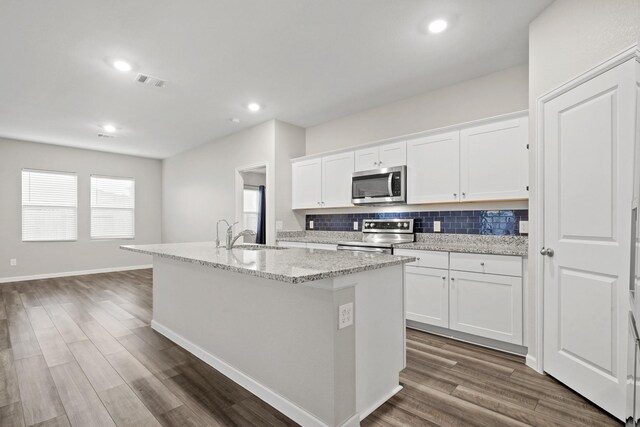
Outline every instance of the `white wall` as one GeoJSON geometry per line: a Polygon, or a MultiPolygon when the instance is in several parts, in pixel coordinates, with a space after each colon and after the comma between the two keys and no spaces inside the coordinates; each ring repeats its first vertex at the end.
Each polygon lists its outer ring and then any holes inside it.
{"type": "Polygon", "coordinates": [[[7,278],[122,267],[151,264],[151,257],[124,251],[118,248],[122,244],[139,244],[161,242],[161,162],[157,160],[15,140],[0,139],[0,281],[7,278]],[[74,242],[21,242],[21,172],[22,168],[75,172],[78,176],[78,240],[74,242]],[[136,181],[136,238],[132,240],[90,240],[90,178],[91,174],[126,177],[133,177],[136,181]],[[10,258],[17,258],[17,266],[10,267],[10,258]]]}
{"type": "MultiPolygon", "coordinates": [[[[536,167],[536,134],[537,120],[536,111],[537,99],[541,96],[609,58],[638,41],[640,34],[640,0],[556,0],[531,23],[529,35],[529,71],[530,159],[531,164],[530,171],[530,229],[535,229],[537,219],[536,210],[537,189],[535,184],[537,180],[536,167]]],[[[535,302],[535,284],[539,245],[531,238],[529,251],[531,255],[529,264],[530,284],[530,301],[535,302]]],[[[533,337],[534,328],[537,321],[535,304],[528,307],[529,316],[526,322],[529,337],[533,337]]],[[[537,344],[532,341],[528,343],[530,354],[536,354],[537,344]]]]}
{"type": "Polygon", "coordinates": [[[295,212],[291,210],[292,186],[291,182],[292,180],[290,159],[305,155],[305,129],[280,121],[276,121],[275,128],[275,160],[276,168],[275,172],[276,192],[276,221],[282,221],[283,230],[304,230],[304,212],[295,212]]]}
{"type": "Polygon", "coordinates": [[[521,65],[487,75],[403,100],[364,111],[312,127],[306,129],[306,154],[308,155],[427,130],[528,109],[528,69],[526,65],[521,65]]]}
{"type": "MultiPolygon", "coordinates": [[[[237,169],[247,169],[254,165],[267,164],[267,239],[274,238],[273,214],[274,200],[273,184],[274,162],[274,121],[270,121],[219,139],[164,160],[162,169],[163,187],[162,229],[164,242],[213,241],[216,236],[216,222],[220,219],[224,218],[231,222],[236,216],[236,179],[237,169]]],[[[221,225],[221,240],[224,241],[224,227],[221,225]]]]}

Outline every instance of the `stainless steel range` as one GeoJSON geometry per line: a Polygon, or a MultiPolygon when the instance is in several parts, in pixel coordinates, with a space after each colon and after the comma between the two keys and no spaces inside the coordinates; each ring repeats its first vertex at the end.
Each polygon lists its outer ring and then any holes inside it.
{"type": "Polygon", "coordinates": [[[369,252],[392,254],[394,245],[404,243],[410,243],[415,241],[414,226],[414,219],[365,219],[362,225],[362,241],[338,242],[338,250],[343,250],[369,252]]]}

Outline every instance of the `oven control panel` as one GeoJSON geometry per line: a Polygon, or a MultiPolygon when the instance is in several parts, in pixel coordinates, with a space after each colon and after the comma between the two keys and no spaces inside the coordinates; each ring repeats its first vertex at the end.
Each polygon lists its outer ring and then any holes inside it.
{"type": "Polygon", "coordinates": [[[369,219],[363,220],[363,224],[362,229],[364,233],[414,233],[414,219],[401,219],[389,218],[387,219],[369,219]]]}

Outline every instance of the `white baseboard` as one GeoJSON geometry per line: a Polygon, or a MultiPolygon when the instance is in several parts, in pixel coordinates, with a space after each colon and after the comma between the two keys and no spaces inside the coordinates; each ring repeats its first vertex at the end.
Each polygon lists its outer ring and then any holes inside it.
{"type": "MultiPolygon", "coordinates": [[[[185,349],[235,382],[248,390],[259,398],[303,426],[318,427],[329,427],[326,423],[304,409],[255,380],[237,369],[166,327],[152,319],[151,327],[158,332],[185,349]]],[[[359,414],[355,414],[339,426],[342,427],[354,427],[359,425],[359,414]]]]}
{"type": "Polygon", "coordinates": [[[359,420],[361,421],[365,419],[369,415],[388,400],[402,390],[403,388],[400,384],[390,392],[382,398],[377,402],[368,408],[360,412],[359,420]]]}
{"type": "Polygon", "coordinates": [[[144,269],[148,269],[153,267],[152,263],[147,265],[143,265],[119,267],[115,267],[99,269],[76,271],[53,273],[42,274],[27,276],[21,276],[0,278],[0,283],[5,283],[25,281],[73,276],[105,273],[125,271],[144,269]]]}
{"type": "Polygon", "coordinates": [[[541,373],[543,372],[538,371],[538,369],[537,358],[530,354],[527,354],[525,360],[525,364],[532,369],[536,370],[537,372],[541,373]]]}

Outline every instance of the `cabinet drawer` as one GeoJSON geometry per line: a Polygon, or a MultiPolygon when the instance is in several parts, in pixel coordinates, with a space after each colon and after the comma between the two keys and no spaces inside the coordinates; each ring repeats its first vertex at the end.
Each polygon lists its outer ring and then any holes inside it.
{"type": "Polygon", "coordinates": [[[397,249],[393,251],[395,255],[418,257],[417,261],[405,264],[408,266],[412,266],[432,268],[443,269],[449,269],[449,252],[430,251],[401,249],[397,249]]]}
{"type": "Polygon", "coordinates": [[[522,258],[518,256],[490,255],[462,253],[450,253],[450,266],[451,270],[483,273],[521,277],[522,275],[522,258]]]}

